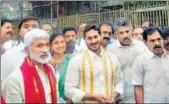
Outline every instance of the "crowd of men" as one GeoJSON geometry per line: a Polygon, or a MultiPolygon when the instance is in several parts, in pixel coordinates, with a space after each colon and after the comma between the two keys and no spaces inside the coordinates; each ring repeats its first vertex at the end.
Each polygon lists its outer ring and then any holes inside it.
{"type": "Polygon", "coordinates": [[[6,19],[1,20],[1,103],[169,103],[169,31],[169,27],[165,26],[154,26],[149,22],[144,22],[140,27],[136,27],[128,20],[124,18],[117,18],[113,23],[109,22],[104,22],[97,25],[92,25],[84,23],[80,24],[78,28],[71,26],[66,26],[60,31],[54,33],[51,24],[46,23],[41,26],[40,21],[34,17],[26,17],[21,20],[18,26],[18,39],[14,40],[10,39],[13,35],[12,22],[6,19]]]}

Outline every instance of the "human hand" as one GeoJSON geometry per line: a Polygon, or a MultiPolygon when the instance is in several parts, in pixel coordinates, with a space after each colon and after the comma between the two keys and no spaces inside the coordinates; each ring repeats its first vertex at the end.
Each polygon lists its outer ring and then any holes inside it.
{"type": "Polygon", "coordinates": [[[97,102],[102,103],[106,103],[108,99],[108,98],[101,94],[97,94],[96,96],[95,94],[95,98],[97,102]]]}
{"type": "Polygon", "coordinates": [[[106,103],[110,104],[111,102],[111,104],[116,102],[116,99],[110,97],[110,99],[109,97],[106,101],[106,103]]]}
{"type": "Polygon", "coordinates": [[[118,100],[119,94],[120,93],[114,92],[110,97],[109,95],[107,102],[105,103],[114,103],[118,100]]]}

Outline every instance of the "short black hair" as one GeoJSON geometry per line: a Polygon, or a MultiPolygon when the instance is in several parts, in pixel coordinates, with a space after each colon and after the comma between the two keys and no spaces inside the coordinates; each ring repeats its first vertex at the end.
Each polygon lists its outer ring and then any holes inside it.
{"type": "Polygon", "coordinates": [[[72,26],[67,26],[63,28],[63,31],[62,29],[64,36],[66,32],[69,31],[74,31],[77,35],[77,31],[76,27],[72,26]]]}
{"type": "Polygon", "coordinates": [[[115,32],[117,32],[117,31],[120,25],[121,26],[130,26],[131,27],[132,26],[131,21],[127,20],[129,19],[123,18],[117,18],[114,22],[113,27],[115,32]]]}
{"type": "Polygon", "coordinates": [[[161,30],[163,39],[165,39],[166,40],[169,36],[169,27],[165,26],[159,26],[158,28],[161,30]]]}
{"type": "Polygon", "coordinates": [[[102,23],[101,23],[98,28],[101,30],[101,28],[103,25],[107,25],[111,27],[112,29],[112,33],[114,33],[113,24],[110,22],[106,21],[102,23]]]}
{"type": "Polygon", "coordinates": [[[49,43],[51,45],[55,38],[59,36],[63,36],[64,37],[62,32],[56,32],[51,35],[50,34],[49,43]]]}
{"type": "Polygon", "coordinates": [[[23,24],[24,23],[30,20],[34,20],[38,22],[40,26],[40,22],[39,19],[35,18],[37,17],[30,16],[28,17],[26,17],[21,20],[18,26],[19,31],[20,30],[23,24]]]}
{"type": "Polygon", "coordinates": [[[7,23],[12,23],[12,21],[8,19],[4,18],[2,18],[1,21],[1,28],[5,23],[9,22],[7,23]]]}
{"type": "Polygon", "coordinates": [[[99,32],[100,35],[100,28],[99,30],[98,26],[94,25],[86,25],[84,31],[84,37],[86,37],[86,33],[91,30],[94,30],[99,32]]]}
{"type": "Polygon", "coordinates": [[[159,32],[162,37],[162,33],[160,29],[156,27],[151,26],[151,27],[146,28],[143,33],[143,38],[146,42],[147,41],[147,37],[148,35],[152,35],[153,33],[157,31],[158,32],[159,32]]]}

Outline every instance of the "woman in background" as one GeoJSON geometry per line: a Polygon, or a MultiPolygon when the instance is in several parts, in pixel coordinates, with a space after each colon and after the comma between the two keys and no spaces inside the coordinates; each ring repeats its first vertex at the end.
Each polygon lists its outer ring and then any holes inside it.
{"type": "Polygon", "coordinates": [[[63,100],[60,102],[64,103],[66,100],[66,98],[64,94],[64,89],[65,77],[67,70],[68,64],[70,60],[71,56],[70,56],[66,54],[65,53],[66,48],[66,44],[63,34],[59,32],[55,33],[53,33],[50,37],[50,45],[51,53],[52,57],[49,62],[55,69],[55,71],[58,71],[60,76],[59,81],[59,94],[61,95],[59,95],[61,99],[59,100],[63,100]]]}

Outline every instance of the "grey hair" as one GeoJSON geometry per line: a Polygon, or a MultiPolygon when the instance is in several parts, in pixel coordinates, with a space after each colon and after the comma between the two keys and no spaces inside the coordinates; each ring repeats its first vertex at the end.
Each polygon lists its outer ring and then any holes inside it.
{"type": "Polygon", "coordinates": [[[41,38],[45,39],[43,38],[49,39],[49,34],[45,31],[41,29],[37,28],[36,28],[34,29],[33,29],[27,32],[24,37],[24,41],[25,47],[27,47],[31,46],[33,42],[37,39],[43,39],[41,38]]]}
{"type": "Polygon", "coordinates": [[[132,25],[131,22],[127,19],[123,18],[119,18],[115,20],[113,26],[115,32],[117,32],[119,26],[130,26],[132,29],[132,25]]]}

